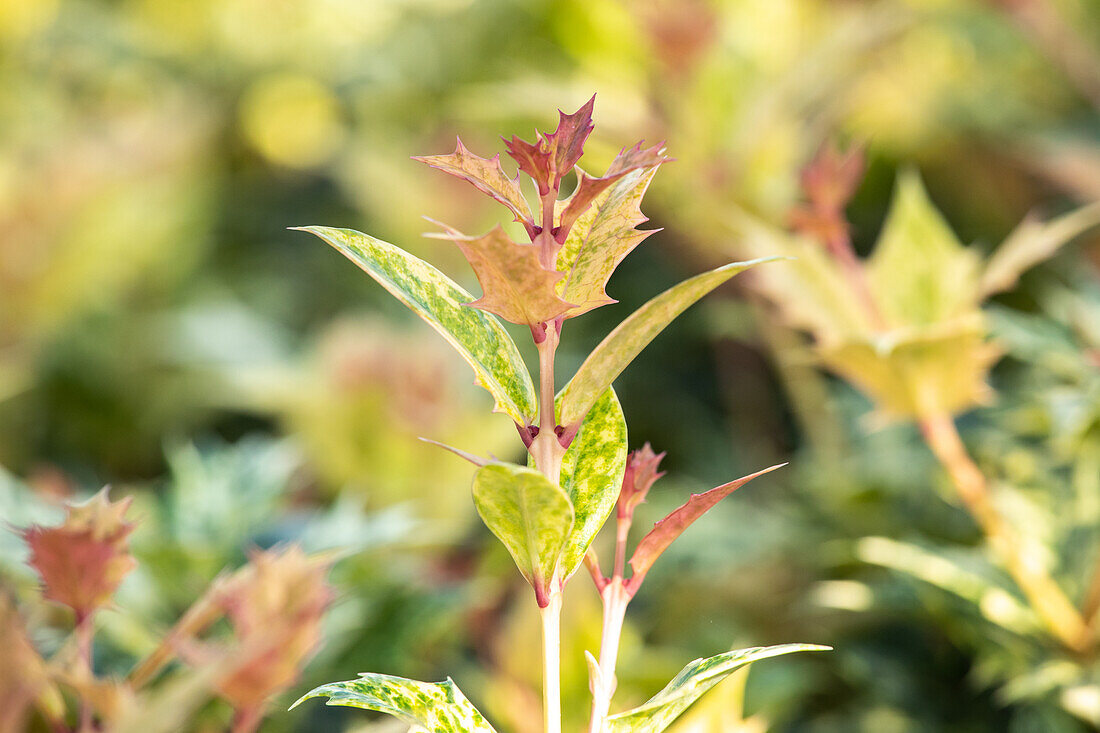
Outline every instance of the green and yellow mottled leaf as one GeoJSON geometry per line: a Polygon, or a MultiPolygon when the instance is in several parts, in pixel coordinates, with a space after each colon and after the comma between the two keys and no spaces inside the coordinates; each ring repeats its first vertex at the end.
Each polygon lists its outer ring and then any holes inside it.
{"type": "Polygon", "coordinates": [[[474,503],[482,519],[490,530],[506,547],[524,576],[532,586],[540,606],[545,606],[551,583],[555,578],[562,553],[574,522],[574,512],[566,492],[536,470],[512,464],[495,463],[480,468],[475,474],[473,485],[474,503]]]}
{"type": "MultiPolygon", "coordinates": [[[[594,198],[584,211],[570,223],[569,233],[557,257],[557,269],[567,274],[557,285],[559,295],[565,300],[575,304],[567,316],[574,317],[600,306],[616,302],[604,291],[609,278],[628,253],[656,230],[640,231],[634,227],[648,220],[640,211],[641,201],[658,167],[654,165],[648,168],[633,170],[623,175],[594,198]]],[[[584,194],[585,187],[589,179],[582,173],[581,182],[573,198],[584,194]]],[[[562,220],[564,226],[573,208],[571,201],[565,203],[562,220]]]]}
{"type": "Polygon", "coordinates": [[[563,273],[545,269],[540,262],[538,246],[531,244],[519,244],[513,241],[499,225],[482,237],[468,237],[444,225],[446,232],[445,236],[457,245],[472,267],[483,290],[483,296],[468,305],[494,313],[511,322],[529,326],[550,321],[570,309],[572,305],[558,297],[556,285],[563,277],[563,273]]]}
{"type": "Polygon", "coordinates": [[[757,647],[733,651],[704,659],[698,659],[690,663],[662,690],[644,704],[631,710],[609,717],[604,730],[608,733],[659,733],[664,730],[695,701],[711,688],[735,670],[758,660],[803,651],[829,651],[830,647],[808,644],[786,644],[768,647],[757,647]]]}
{"type": "Polygon", "coordinates": [[[517,347],[500,323],[489,314],[464,306],[474,298],[436,268],[393,245],[353,230],[322,227],[304,227],[300,229],[315,234],[345,255],[440,333],[474,369],[477,382],[491,393],[496,401],[495,410],[506,414],[519,424],[526,425],[534,421],[538,412],[535,388],[517,347]]]}
{"type": "Polygon", "coordinates": [[[1059,248],[1085,231],[1100,224],[1100,203],[1095,203],[1075,210],[1047,222],[1040,222],[1029,216],[1012,232],[990,258],[981,277],[981,297],[985,297],[1011,288],[1023,272],[1054,254],[1059,248]]]}
{"type": "Polygon", "coordinates": [[[514,178],[508,177],[500,166],[499,154],[487,159],[471,153],[458,138],[454,153],[448,155],[420,156],[412,158],[432,167],[469,182],[479,190],[488,195],[511,210],[516,221],[524,223],[529,229],[533,224],[532,214],[528,203],[518,183],[518,176],[514,178]]]}
{"type": "Polygon", "coordinates": [[[648,301],[619,325],[594,349],[562,391],[559,412],[559,423],[567,428],[578,425],[595,402],[640,352],[675,318],[705,295],[738,273],[758,264],[777,259],[773,257],[729,264],[686,280],[648,301]]]}
{"type": "Polygon", "coordinates": [[[429,683],[376,673],[362,673],[359,679],[332,683],[317,687],[295,702],[292,709],[308,699],[323,697],[327,698],[326,705],[352,707],[386,713],[429,733],[493,733],[494,729],[464,695],[450,678],[441,683],[429,683]]]}
{"type": "Polygon", "coordinates": [[[580,566],[590,545],[614,508],[623,479],[627,457],[627,428],[621,406],[614,391],[608,388],[589,411],[563,459],[560,480],[573,505],[575,519],[561,558],[561,576],[567,580],[580,566]]]}
{"type": "Polygon", "coordinates": [[[985,381],[990,367],[1000,356],[1000,349],[986,340],[986,329],[980,312],[939,329],[923,329],[914,333],[894,332],[864,340],[856,340],[819,351],[825,365],[857,386],[871,398],[885,417],[915,417],[925,414],[954,414],[989,401],[991,392],[985,381]]]}
{"type": "Polygon", "coordinates": [[[977,309],[980,295],[978,283],[980,264],[976,253],[962,246],[944,219],[931,202],[916,172],[911,171],[902,174],[899,178],[890,211],[875,249],[866,266],[867,280],[879,309],[889,325],[896,327],[918,327],[946,322],[977,309]]]}

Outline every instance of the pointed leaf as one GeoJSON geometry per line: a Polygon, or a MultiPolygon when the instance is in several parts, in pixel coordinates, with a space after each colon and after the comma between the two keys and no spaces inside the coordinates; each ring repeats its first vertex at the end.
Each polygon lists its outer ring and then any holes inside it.
{"type": "Polygon", "coordinates": [[[779,464],[727,483],[700,494],[692,494],[688,501],[656,523],[653,528],[638,544],[630,560],[633,576],[630,581],[632,589],[636,589],[652,565],[668,546],[689,526],[731,493],[755,478],[775,470],[787,464],[779,464]]]}
{"type": "MultiPolygon", "coordinates": [[[[592,201],[590,206],[571,226],[570,232],[558,254],[557,269],[567,274],[558,285],[558,291],[562,298],[577,305],[567,315],[574,317],[597,307],[616,302],[604,291],[609,278],[625,257],[642,241],[655,231],[637,231],[636,226],[648,220],[641,212],[640,203],[657,169],[653,168],[633,171],[623,176],[592,201]]],[[[563,227],[572,205],[570,201],[562,215],[563,227]]],[[[590,179],[582,175],[581,186],[590,179]]],[[[574,198],[582,193],[579,189],[574,198]]]]}
{"type": "Polygon", "coordinates": [[[322,227],[302,227],[301,231],[308,231],[320,237],[354,262],[443,336],[474,369],[477,383],[489,391],[496,401],[495,411],[504,412],[521,426],[535,421],[538,412],[535,388],[517,347],[500,323],[489,314],[465,306],[473,297],[436,268],[393,245],[353,230],[322,227]]]}
{"type": "Polygon", "coordinates": [[[991,256],[981,278],[981,295],[985,297],[1011,288],[1022,273],[1055,253],[1059,248],[1085,231],[1100,224],[1100,202],[1082,207],[1047,222],[1039,222],[1029,216],[1017,227],[991,256]]]}
{"type": "Polygon", "coordinates": [[[516,221],[525,223],[529,228],[534,223],[529,204],[518,184],[518,178],[509,178],[500,166],[499,154],[487,159],[470,152],[458,138],[454,153],[448,155],[420,156],[412,158],[430,166],[467,181],[508,208],[513,212],[516,221]]]}
{"type": "MultiPolygon", "coordinates": [[[[667,160],[662,154],[664,147],[660,145],[645,149],[641,148],[642,143],[638,143],[635,147],[621,152],[612,163],[605,175],[600,178],[594,178],[578,168],[578,184],[572,195],[564,203],[558,226],[557,241],[564,241],[577,218],[583,214],[600,194],[625,175],[634,171],[654,169],[667,160]]],[[[628,229],[647,220],[638,211],[638,220],[625,222],[628,229]]]]}
{"type": "Polygon", "coordinates": [[[887,322],[895,326],[924,326],[942,322],[976,309],[979,300],[978,279],[979,262],[974,252],[962,246],[944,219],[931,202],[917,174],[909,171],[899,178],[893,202],[881,235],[866,268],[868,283],[887,322]]]}
{"type": "Polygon", "coordinates": [[[494,313],[513,323],[533,325],[549,321],[568,310],[572,305],[558,297],[555,286],[564,275],[560,272],[544,269],[539,259],[539,248],[533,244],[516,244],[499,225],[481,238],[466,237],[447,226],[447,235],[461,250],[473,269],[483,290],[483,296],[467,305],[494,313]]]}
{"type": "Polygon", "coordinates": [[[561,561],[561,575],[563,580],[568,578],[579,568],[590,545],[615,506],[625,469],[627,453],[627,427],[620,404],[614,391],[608,388],[588,413],[580,429],[563,458],[560,481],[573,506],[575,518],[572,529],[567,539],[561,561]]]}
{"type": "Polygon", "coordinates": [[[574,513],[567,494],[538,471],[513,464],[495,463],[479,469],[475,474],[473,485],[474,504],[485,524],[506,547],[523,575],[533,587],[540,607],[545,607],[551,583],[554,579],[566,540],[573,525],[574,513]]]}
{"type": "Polygon", "coordinates": [[[410,725],[431,733],[494,733],[494,729],[464,695],[450,678],[441,683],[429,683],[376,673],[361,673],[359,679],[322,685],[309,692],[292,705],[292,709],[310,698],[327,697],[327,706],[344,706],[376,711],[391,715],[410,725]]]}
{"type": "Polygon", "coordinates": [[[786,644],[774,646],[749,648],[729,652],[705,659],[698,659],[690,663],[662,690],[644,704],[631,710],[609,717],[605,729],[609,733],[660,733],[703,694],[735,670],[758,660],[801,651],[828,651],[831,647],[809,644],[786,644]]]}
{"type": "Polygon", "coordinates": [[[684,281],[652,299],[632,314],[615,329],[593,350],[572,379],[562,391],[558,423],[568,428],[578,425],[598,398],[641,351],[673,320],[702,297],[738,273],[758,264],[779,258],[764,258],[746,262],[732,263],[684,281]]]}
{"type": "Polygon", "coordinates": [[[524,141],[515,136],[509,141],[505,141],[508,154],[514,159],[521,170],[536,181],[540,196],[559,186],[562,177],[571,170],[583,154],[583,147],[593,128],[591,117],[595,100],[595,95],[574,114],[566,114],[559,110],[559,123],[556,130],[549,134],[538,133],[539,139],[533,144],[524,141]]]}
{"type": "Polygon", "coordinates": [[[551,189],[551,152],[546,145],[544,139],[540,138],[532,145],[514,135],[511,140],[505,140],[506,151],[517,164],[518,168],[534,180],[538,188],[539,196],[545,196],[551,189]]]}

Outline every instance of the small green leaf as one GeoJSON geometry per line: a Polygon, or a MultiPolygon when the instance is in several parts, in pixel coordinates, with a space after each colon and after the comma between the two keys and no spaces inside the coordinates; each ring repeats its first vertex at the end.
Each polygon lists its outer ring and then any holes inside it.
{"type": "Polygon", "coordinates": [[[362,673],[359,679],[332,683],[317,687],[295,702],[291,709],[311,698],[327,697],[326,705],[351,707],[383,712],[430,733],[493,733],[494,729],[462,693],[450,678],[440,683],[429,683],[376,673],[362,673]]]}
{"type": "Polygon", "coordinates": [[[923,326],[944,322],[977,309],[980,295],[978,286],[979,262],[976,254],[962,245],[930,200],[917,174],[911,171],[900,175],[885,226],[866,268],[868,283],[883,315],[891,326],[923,326]]]}
{"type": "Polygon", "coordinates": [[[474,369],[477,383],[489,391],[496,401],[494,410],[505,413],[521,426],[533,423],[538,412],[535,388],[517,347],[500,323],[489,314],[464,306],[474,298],[436,268],[393,245],[353,230],[322,227],[304,227],[300,229],[317,235],[351,260],[440,333],[474,369]]]}
{"type": "Polygon", "coordinates": [[[605,729],[608,733],[658,733],[666,728],[697,699],[732,672],[752,662],[771,657],[802,651],[828,651],[831,647],[808,644],[786,644],[774,646],[749,648],[729,652],[705,659],[698,659],[690,663],[662,690],[644,704],[631,710],[609,717],[605,729]]]}
{"type": "Polygon", "coordinates": [[[474,474],[473,495],[476,508],[487,526],[509,551],[521,572],[534,589],[540,607],[545,607],[551,583],[555,577],[561,555],[574,521],[574,511],[564,490],[533,469],[512,464],[494,463],[481,468],[474,474]]]}
{"type": "Polygon", "coordinates": [[[575,519],[561,559],[562,580],[568,579],[580,566],[590,545],[614,508],[623,479],[627,457],[627,427],[620,404],[613,390],[608,388],[589,411],[563,459],[560,480],[573,505],[575,519]]]}
{"type": "Polygon", "coordinates": [[[598,398],[613,382],[639,353],[673,320],[702,297],[738,273],[758,264],[778,259],[773,257],[729,264],[686,280],[648,301],[613,330],[591,353],[562,391],[559,422],[567,428],[578,425],[598,398]]]}

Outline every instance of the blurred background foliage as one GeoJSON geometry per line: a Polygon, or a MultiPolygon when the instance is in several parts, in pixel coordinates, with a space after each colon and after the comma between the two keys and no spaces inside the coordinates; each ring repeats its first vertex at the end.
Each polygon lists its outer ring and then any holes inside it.
{"type": "MultiPolygon", "coordinates": [[[[584,166],[601,170],[622,145],[664,139],[677,162],[662,167],[643,209],[663,231],[629,257],[610,288],[623,303],[572,322],[560,355],[568,369],[633,307],[683,276],[741,254],[733,222],[740,215],[783,228],[799,196],[799,172],[827,139],[867,141],[868,175],[848,209],[857,251],[867,253],[880,232],[898,170],[915,167],[958,238],[985,255],[1032,210],[1049,216],[1100,199],[1100,4],[1083,0],[6,0],[0,1],[0,467],[0,520],[16,527],[59,518],[59,500],[109,484],[137,497],[134,551],[141,564],[101,622],[96,669],[122,674],[223,568],[240,566],[248,548],[298,539],[310,551],[342,547],[323,647],[285,701],[315,684],[371,670],[436,680],[450,674],[501,729],[534,733],[538,703],[534,623],[506,555],[477,523],[468,496],[468,466],[416,438],[422,436],[511,459],[519,442],[445,345],[340,256],[287,226],[321,224],[362,229],[428,258],[469,286],[473,279],[452,247],[420,237],[425,214],[472,233],[488,229],[500,215],[471,190],[408,159],[451,150],[455,133],[483,156],[502,149],[498,136],[553,127],[553,108],[574,109],[595,91],[597,127],[584,166]]],[[[706,698],[682,731],[1082,731],[1100,726],[1100,660],[1065,651],[1037,629],[913,426],[867,421],[873,405],[805,357],[804,341],[750,290],[735,290],[688,313],[617,382],[635,446],[650,440],[670,469],[641,517],[655,519],[694,491],[783,459],[792,467],[732,497],[667,553],[630,613],[621,666],[619,703],[644,698],[691,658],[726,648],[795,640],[834,644],[835,653],[763,664],[706,698]]],[[[983,307],[1002,357],[991,372],[992,403],[962,415],[959,429],[1002,504],[1049,560],[1067,595],[1086,604],[1100,533],[1100,238],[1086,235],[983,307]]],[[[579,727],[587,675],[580,650],[597,647],[598,603],[579,577],[569,597],[564,693],[579,727]]],[[[38,599],[17,535],[0,531],[0,579],[38,621],[58,614],[38,599]]],[[[367,729],[370,717],[313,706],[271,715],[263,730],[367,729]]],[[[180,729],[224,728],[226,712],[213,703],[180,729]]],[[[34,641],[49,652],[64,635],[42,631],[34,641]]]]}

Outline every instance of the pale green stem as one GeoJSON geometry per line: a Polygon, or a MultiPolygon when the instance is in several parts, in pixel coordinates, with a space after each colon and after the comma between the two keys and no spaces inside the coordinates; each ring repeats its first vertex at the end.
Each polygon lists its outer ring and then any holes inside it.
{"type": "Polygon", "coordinates": [[[601,594],[603,602],[603,625],[601,635],[601,644],[597,677],[592,682],[592,694],[593,698],[589,729],[590,733],[601,733],[605,728],[611,700],[617,686],[615,672],[626,608],[629,602],[629,596],[624,587],[621,577],[616,577],[606,586],[601,594]]]}
{"type": "Polygon", "coordinates": [[[562,604],[562,594],[559,588],[553,588],[549,594],[548,605],[541,609],[544,673],[543,688],[544,712],[544,733],[561,733],[560,670],[560,619],[562,604]]]}

